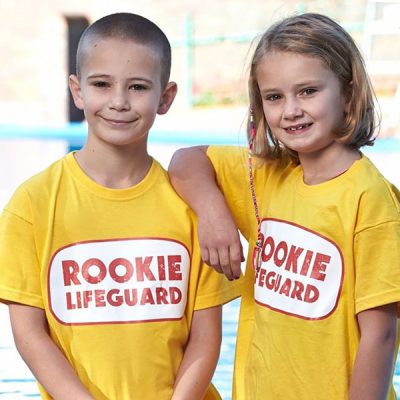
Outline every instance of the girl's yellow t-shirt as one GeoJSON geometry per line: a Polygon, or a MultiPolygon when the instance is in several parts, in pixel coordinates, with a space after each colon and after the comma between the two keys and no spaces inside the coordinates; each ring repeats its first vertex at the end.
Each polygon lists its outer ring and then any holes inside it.
{"type": "MultiPolygon", "coordinates": [[[[234,399],[239,400],[322,400],[347,399],[349,386],[360,337],[356,314],[371,308],[400,301],[400,198],[397,190],[383,178],[372,163],[364,156],[353,164],[345,174],[321,184],[313,186],[304,185],[301,167],[293,164],[289,160],[265,162],[254,161],[254,181],[263,238],[260,267],[257,273],[251,263],[257,231],[257,224],[249,183],[247,150],[230,147],[212,147],[207,152],[215,168],[218,183],[226,198],[242,233],[249,241],[249,251],[240,313],[234,379],[234,399]]],[[[389,399],[397,398],[392,387],[389,399]]]]}

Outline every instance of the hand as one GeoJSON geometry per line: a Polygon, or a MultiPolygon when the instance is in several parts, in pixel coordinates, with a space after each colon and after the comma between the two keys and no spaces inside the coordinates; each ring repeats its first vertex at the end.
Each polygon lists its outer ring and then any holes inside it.
{"type": "Polygon", "coordinates": [[[210,205],[203,207],[203,210],[198,215],[199,222],[198,229],[199,240],[202,258],[205,263],[211,266],[219,273],[224,273],[229,280],[238,279],[241,274],[241,264],[244,260],[243,250],[238,230],[231,213],[223,198],[222,197],[210,205]]]}

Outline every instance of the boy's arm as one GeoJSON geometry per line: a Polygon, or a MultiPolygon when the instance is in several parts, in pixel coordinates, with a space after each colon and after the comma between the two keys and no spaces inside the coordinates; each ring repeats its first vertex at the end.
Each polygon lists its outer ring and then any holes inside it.
{"type": "Polygon", "coordinates": [[[188,399],[195,400],[202,400],[204,397],[209,386],[218,361],[222,334],[222,305],[210,308],[199,310],[194,312],[190,335],[181,365],[176,378],[173,395],[171,400],[184,400],[188,399]]]}
{"type": "Polygon", "coordinates": [[[72,367],[59,349],[52,340],[48,332],[47,320],[43,309],[15,303],[9,303],[9,309],[10,317],[15,344],[21,356],[36,378],[46,390],[54,399],[61,400],[95,400],[81,382],[72,367]]]}
{"type": "Polygon", "coordinates": [[[389,391],[395,358],[395,346],[397,335],[397,303],[390,304],[364,311],[358,314],[358,320],[361,336],[358,350],[351,379],[349,398],[351,400],[386,400],[389,391]]]}
{"type": "Polygon", "coordinates": [[[181,197],[188,203],[198,216],[198,227],[200,248],[203,261],[212,266],[219,272],[223,272],[229,279],[239,278],[241,273],[241,263],[244,259],[243,252],[237,227],[230,210],[226,203],[223,195],[216,183],[214,169],[206,154],[207,147],[202,146],[177,150],[172,157],[169,168],[169,174],[172,185],[181,197]]]}

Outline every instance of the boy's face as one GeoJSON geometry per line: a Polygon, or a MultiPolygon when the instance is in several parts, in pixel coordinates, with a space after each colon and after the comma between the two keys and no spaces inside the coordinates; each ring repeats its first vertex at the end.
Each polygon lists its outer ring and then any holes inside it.
{"type": "Polygon", "coordinates": [[[165,89],[161,87],[161,63],[159,57],[152,48],[132,41],[112,38],[97,40],[89,40],[84,50],[84,55],[79,79],[74,75],[70,77],[70,86],[76,106],[84,111],[88,126],[88,135],[92,145],[100,144],[106,144],[114,146],[124,146],[146,144],[147,136],[157,113],[162,114],[167,112],[176,94],[176,87],[175,83],[169,83],[165,89]]]}

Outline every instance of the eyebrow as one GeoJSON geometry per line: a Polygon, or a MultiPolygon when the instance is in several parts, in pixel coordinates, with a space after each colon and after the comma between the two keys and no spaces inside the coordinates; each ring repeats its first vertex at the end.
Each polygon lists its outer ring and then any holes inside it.
{"type": "MultiPolygon", "coordinates": [[[[112,79],[114,78],[110,75],[106,74],[100,74],[94,73],[96,74],[89,75],[86,80],[105,79],[112,79]]],[[[153,81],[147,78],[143,77],[130,77],[132,78],[128,78],[127,81],[138,81],[150,83],[153,83],[153,81]]]]}
{"type": "MultiPolygon", "coordinates": [[[[320,86],[324,84],[324,81],[320,80],[307,80],[302,82],[294,84],[294,88],[298,89],[298,88],[310,86],[320,86]]],[[[270,87],[272,88],[268,88],[264,89],[260,88],[260,92],[264,94],[269,93],[275,92],[279,92],[282,90],[281,89],[274,87],[270,87]]]]}

